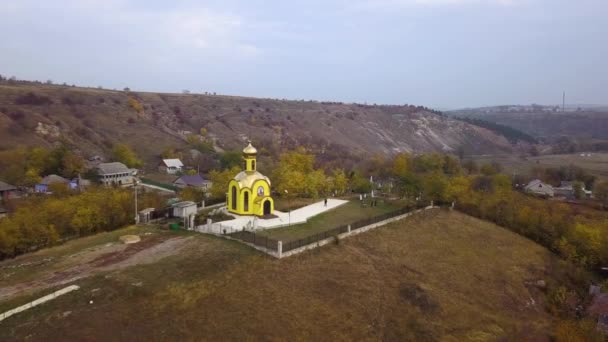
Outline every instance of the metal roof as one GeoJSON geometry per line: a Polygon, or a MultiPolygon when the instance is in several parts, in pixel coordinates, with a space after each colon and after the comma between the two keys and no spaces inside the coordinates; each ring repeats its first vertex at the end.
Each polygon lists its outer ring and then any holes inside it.
{"type": "Polygon", "coordinates": [[[1,181],[0,182],[0,191],[10,191],[18,189],[14,186],[5,182],[1,181]]]}
{"type": "Polygon", "coordinates": [[[173,207],[186,208],[184,207],[196,206],[196,203],[195,203],[191,201],[184,201],[180,202],[173,204],[173,207]]]}
{"type": "Polygon", "coordinates": [[[180,168],[184,166],[180,159],[163,159],[163,163],[164,163],[166,167],[171,167],[180,168]]]}
{"type": "Polygon", "coordinates": [[[44,177],[39,184],[48,185],[58,183],[65,184],[70,182],[69,180],[57,175],[53,174],[52,174],[44,177]]]}
{"type": "Polygon", "coordinates": [[[125,173],[132,172],[132,170],[126,167],[123,163],[117,162],[112,162],[110,163],[102,163],[97,166],[97,170],[98,169],[100,174],[108,174],[125,173]]]}
{"type": "Polygon", "coordinates": [[[205,184],[205,183],[209,183],[209,181],[204,179],[202,176],[198,175],[184,175],[175,180],[174,183],[179,183],[180,179],[185,185],[194,186],[201,186],[205,184]]]}

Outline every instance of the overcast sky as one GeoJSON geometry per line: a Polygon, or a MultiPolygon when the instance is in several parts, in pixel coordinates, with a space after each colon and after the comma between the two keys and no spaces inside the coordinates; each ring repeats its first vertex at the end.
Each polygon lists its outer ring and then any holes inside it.
{"type": "Polygon", "coordinates": [[[560,104],[562,91],[566,90],[569,103],[608,104],[608,0],[311,0],[301,1],[223,0],[219,1],[101,0],[0,0],[0,74],[26,79],[46,80],[121,89],[127,86],[135,90],[178,92],[183,90],[263,97],[329,100],[400,104],[405,103],[441,108],[505,104],[560,104]]]}

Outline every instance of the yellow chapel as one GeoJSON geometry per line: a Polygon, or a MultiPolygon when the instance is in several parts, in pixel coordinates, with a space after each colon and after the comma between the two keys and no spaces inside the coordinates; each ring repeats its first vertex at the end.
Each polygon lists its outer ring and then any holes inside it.
{"type": "Polygon", "coordinates": [[[229,212],[240,215],[251,215],[262,216],[271,215],[274,210],[274,202],[270,193],[270,179],[256,170],[256,165],[257,149],[250,143],[243,149],[244,170],[237,174],[229,183],[227,201],[227,207],[229,212]]]}

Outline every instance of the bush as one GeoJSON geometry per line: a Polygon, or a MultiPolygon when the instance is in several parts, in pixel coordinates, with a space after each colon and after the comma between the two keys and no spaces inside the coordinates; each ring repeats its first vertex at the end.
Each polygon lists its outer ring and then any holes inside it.
{"type": "Polygon", "coordinates": [[[27,94],[19,96],[15,99],[14,103],[18,105],[34,105],[38,106],[43,105],[48,105],[53,103],[53,101],[49,98],[45,96],[39,95],[37,95],[32,92],[28,92],[27,94]]]}

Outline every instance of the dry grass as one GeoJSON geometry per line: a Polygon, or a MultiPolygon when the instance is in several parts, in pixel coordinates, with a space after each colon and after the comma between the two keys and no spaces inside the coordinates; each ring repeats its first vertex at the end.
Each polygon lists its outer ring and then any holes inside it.
{"type": "Polygon", "coordinates": [[[551,285],[554,280],[552,274],[559,263],[547,250],[500,227],[457,213],[435,211],[345,240],[338,245],[329,246],[282,260],[272,259],[238,243],[201,235],[193,235],[194,242],[183,252],[151,264],[103,274],[79,282],[81,290],[5,321],[0,332],[0,340],[140,340],[405,340],[428,341],[497,340],[546,340],[553,323],[543,307],[543,293],[525,286],[527,280],[545,279],[551,285]]]}

